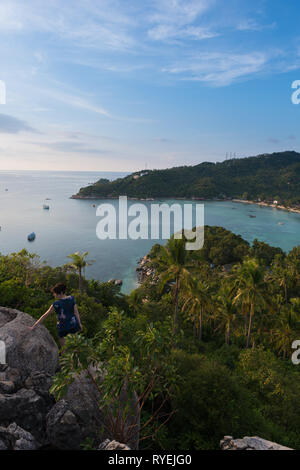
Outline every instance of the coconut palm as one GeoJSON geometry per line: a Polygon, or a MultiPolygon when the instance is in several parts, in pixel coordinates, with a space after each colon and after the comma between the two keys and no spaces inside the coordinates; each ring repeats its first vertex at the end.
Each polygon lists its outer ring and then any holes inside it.
{"type": "Polygon", "coordinates": [[[217,299],[218,304],[217,305],[216,314],[219,325],[217,329],[224,329],[225,333],[225,342],[228,347],[229,345],[233,326],[237,323],[238,318],[238,314],[236,305],[234,301],[234,294],[233,285],[227,283],[223,283],[219,292],[217,299]]]}
{"type": "Polygon", "coordinates": [[[94,261],[85,259],[87,258],[88,252],[81,253],[77,252],[74,253],[67,256],[73,261],[69,263],[69,266],[78,271],[79,281],[79,290],[81,294],[83,291],[83,271],[87,266],[91,265],[94,261]]]}
{"type": "Polygon", "coordinates": [[[185,299],[184,303],[182,307],[182,311],[188,311],[188,318],[192,320],[193,324],[194,336],[194,341],[196,337],[196,330],[198,330],[198,337],[199,341],[202,341],[203,323],[203,318],[205,313],[211,308],[212,304],[212,299],[210,293],[210,289],[207,283],[193,277],[187,279],[185,294],[185,299]]]}
{"type": "Polygon", "coordinates": [[[264,308],[267,303],[266,297],[265,268],[259,265],[259,262],[254,258],[246,258],[243,262],[243,264],[237,267],[235,271],[237,292],[236,296],[234,298],[234,303],[238,303],[241,304],[243,311],[248,310],[248,328],[246,346],[248,348],[250,344],[251,335],[253,323],[253,319],[255,312],[264,308]]]}
{"type": "Polygon", "coordinates": [[[168,242],[166,246],[162,248],[160,256],[158,260],[159,266],[162,273],[160,277],[160,283],[162,290],[167,283],[174,282],[174,309],[173,332],[176,333],[178,321],[178,309],[179,295],[183,278],[187,279],[190,275],[188,267],[186,265],[188,259],[188,255],[185,246],[185,239],[179,239],[171,238],[168,242]]]}

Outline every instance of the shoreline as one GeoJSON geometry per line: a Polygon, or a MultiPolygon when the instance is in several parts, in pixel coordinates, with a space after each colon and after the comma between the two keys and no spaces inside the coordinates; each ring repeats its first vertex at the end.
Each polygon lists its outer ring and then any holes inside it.
{"type": "Polygon", "coordinates": [[[268,207],[280,210],[283,210],[287,212],[300,214],[300,209],[293,208],[291,207],[287,207],[280,205],[272,203],[261,202],[257,202],[253,201],[236,199],[232,199],[231,201],[236,203],[240,203],[252,205],[257,205],[261,207],[268,207]]]}
{"type": "MultiPolygon", "coordinates": [[[[292,213],[300,214],[300,209],[293,208],[280,205],[272,203],[251,201],[252,200],[233,199],[229,198],[225,199],[221,199],[217,198],[213,199],[208,199],[197,197],[190,197],[192,198],[184,197],[161,197],[145,198],[131,197],[127,197],[128,200],[132,200],[149,202],[156,201],[166,200],[191,201],[202,201],[203,203],[208,202],[230,202],[246,204],[253,205],[257,205],[261,207],[268,207],[272,208],[286,211],[292,213]]],[[[117,200],[120,196],[84,196],[76,195],[71,195],[70,199],[89,200],[117,200]]]]}

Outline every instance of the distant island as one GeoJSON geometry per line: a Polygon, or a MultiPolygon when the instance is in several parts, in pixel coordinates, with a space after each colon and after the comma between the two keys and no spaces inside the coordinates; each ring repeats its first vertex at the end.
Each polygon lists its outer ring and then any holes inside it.
{"type": "Polygon", "coordinates": [[[204,162],[194,166],[184,166],[161,170],[146,170],[134,173],[111,182],[106,179],[101,179],[95,183],[81,189],[73,198],[84,199],[107,198],[116,198],[123,194],[132,199],[155,199],[159,198],[200,199],[206,200],[217,199],[237,199],[246,201],[263,202],[291,207],[300,208],[300,153],[293,151],[287,151],[278,153],[260,155],[251,157],[227,160],[219,163],[204,162]]]}

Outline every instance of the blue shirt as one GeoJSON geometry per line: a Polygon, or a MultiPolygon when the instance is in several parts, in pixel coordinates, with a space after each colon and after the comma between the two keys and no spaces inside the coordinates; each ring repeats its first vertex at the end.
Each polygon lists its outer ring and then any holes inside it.
{"type": "Polygon", "coordinates": [[[78,322],[74,312],[74,307],[76,303],[74,296],[69,296],[65,298],[57,300],[52,304],[55,310],[57,317],[57,321],[58,319],[57,325],[60,330],[69,330],[74,328],[78,326],[78,322]]]}

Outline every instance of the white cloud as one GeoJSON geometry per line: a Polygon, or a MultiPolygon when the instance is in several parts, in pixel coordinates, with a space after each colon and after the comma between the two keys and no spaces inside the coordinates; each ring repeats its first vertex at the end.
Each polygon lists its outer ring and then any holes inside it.
{"type": "Polygon", "coordinates": [[[242,21],[237,25],[237,29],[240,31],[259,31],[267,29],[273,29],[277,26],[276,22],[273,22],[269,24],[261,24],[255,20],[253,19],[247,19],[242,21]]]}
{"type": "Polygon", "coordinates": [[[257,52],[241,54],[235,54],[216,52],[194,55],[186,60],[163,69],[163,71],[172,74],[177,75],[184,80],[190,80],[210,83],[215,86],[225,86],[240,78],[250,76],[263,70],[269,60],[263,52],[257,52]]]}

